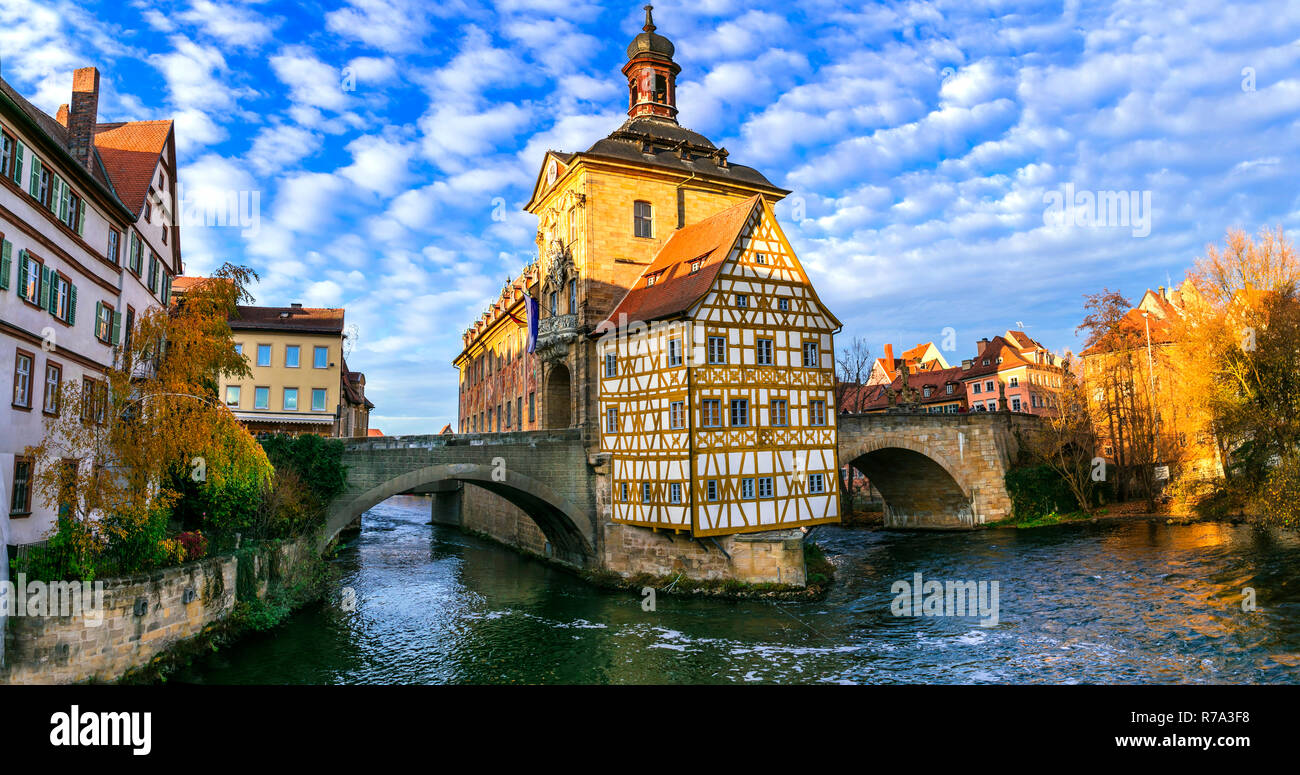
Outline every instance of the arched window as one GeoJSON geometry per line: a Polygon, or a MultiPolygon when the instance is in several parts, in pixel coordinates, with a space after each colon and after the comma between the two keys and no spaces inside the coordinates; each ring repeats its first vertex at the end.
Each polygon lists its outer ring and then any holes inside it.
{"type": "Polygon", "coordinates": [[[652,205],[648,202],[639,200],[634,202],[634,235],[638,237],[651,238],[653,235],[652,224],[652,205]]]}

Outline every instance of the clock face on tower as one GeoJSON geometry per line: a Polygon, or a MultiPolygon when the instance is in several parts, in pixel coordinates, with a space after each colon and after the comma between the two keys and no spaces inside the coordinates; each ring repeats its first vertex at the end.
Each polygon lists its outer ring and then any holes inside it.
{"type": "Polygon", "coordinates": [[[553,185],[556,180],[558,172],[558,165],[555,159],[553,157],[549,162],[546,169],[546,177],[547,185],[553,185]]]}

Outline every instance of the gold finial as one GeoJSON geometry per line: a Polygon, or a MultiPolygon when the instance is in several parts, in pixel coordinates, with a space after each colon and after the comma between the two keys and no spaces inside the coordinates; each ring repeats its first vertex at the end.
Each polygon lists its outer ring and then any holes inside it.
{"type": "Polygon", "coordinates": [[[646,15],[646,21],[642,31],[648,32],[646,33],[652,32],[656,29],[652,19],[652,12],[653,6],[648,4],[644,8],[646,15]]]}

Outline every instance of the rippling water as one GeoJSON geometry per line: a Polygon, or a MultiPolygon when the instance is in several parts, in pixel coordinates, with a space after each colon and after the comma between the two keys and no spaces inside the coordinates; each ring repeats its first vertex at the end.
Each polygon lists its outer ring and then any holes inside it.
{"type": "Polygon", "coordinates": [[[340,553],[341,584],[356,591],[355,611],[324,603],[302,611],[271,633],[252,637],[197,664],[175,679],[207,683],[726,683],[760,682],[932,683],[1035,682],[1068,683],[1300,683],[1300,538],[1251,526],[1118,523],[962,533],[899,533],[822,528],[816,536],[837,567],[837,582],[825,601],[810,603],[735,602],[658,597],[657,611],[643,611],[640,595],[595,589],[564,573],[451,529],[428,526],[429,501],[398,496],[367,512],[357,545],[340,553]],[[999,623],[983,628],[976,617],[895,617],[890,613],[891,585],[920,571],[926,580],[999,581],[999,623]],[[1244,587],[1256,589],[1258,611],[1242,611],[1244,587]]]}

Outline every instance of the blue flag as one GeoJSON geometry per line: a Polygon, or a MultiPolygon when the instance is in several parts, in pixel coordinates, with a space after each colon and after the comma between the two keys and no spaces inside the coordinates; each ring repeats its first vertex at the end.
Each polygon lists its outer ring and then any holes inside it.
{"type": "Polygon", "coordinates": [[[526,297],[526,306],[528,321],[528,341],[527,352],[530,354],[534,353],[538,331],[539,304],[536,299],[530,295],[526,297]]]}

